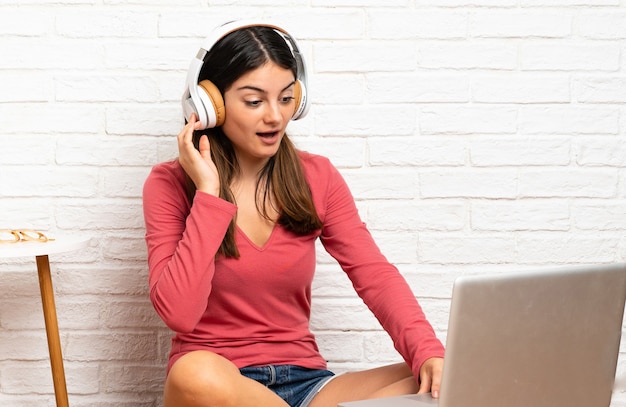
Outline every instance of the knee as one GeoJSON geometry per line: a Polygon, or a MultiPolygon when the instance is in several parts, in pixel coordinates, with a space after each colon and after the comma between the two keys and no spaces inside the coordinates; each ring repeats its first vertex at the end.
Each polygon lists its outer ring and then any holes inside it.
{"type": "Polygon", "coordinates": [[[167,377],[164,394],[164,407],[203,407],[220,406],[227,407],[236,405],[236,398],[235,383],[240,374],[236,366],[226,359],[213,353],[204,351],[199,351],[186,354],[174,363],[167,377]]]}

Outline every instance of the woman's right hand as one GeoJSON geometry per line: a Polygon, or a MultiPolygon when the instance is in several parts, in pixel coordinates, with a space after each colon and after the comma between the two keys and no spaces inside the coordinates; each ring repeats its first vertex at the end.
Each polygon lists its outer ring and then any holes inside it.
{"type": "Polygon", "coordinates": [[[219,196],[220,184],[217,168],[211,158],[210,149],[210,144],[207,136],[203,135],[199,141],[199,151],[194,147],[192,139],[194,131],[200,127],[200,122],[198,122],[195,114],[192,114],[187,123],[177,137],[178,141],[179,157],[179,162],[185,171],[194,183],[197,189],[215,196],[219,196]]]}

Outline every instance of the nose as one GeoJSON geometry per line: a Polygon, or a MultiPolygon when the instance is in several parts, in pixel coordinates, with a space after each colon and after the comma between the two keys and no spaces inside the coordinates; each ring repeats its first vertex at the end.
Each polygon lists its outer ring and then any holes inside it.
{"type": "Polygon", "coordinates": [[[276,123],[282,121],[282,112],[281,107],[278,103],[275,102],[266,104],[266,109],[264,117],[265,122],[270,123],[276,123]]]}

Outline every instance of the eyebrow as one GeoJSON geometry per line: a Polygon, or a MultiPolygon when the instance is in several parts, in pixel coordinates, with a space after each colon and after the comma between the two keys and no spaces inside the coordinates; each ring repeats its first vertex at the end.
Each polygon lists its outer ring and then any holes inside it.
{"type": "MultiPolygon", "coordinates": [[[[249,85],[245,85],[238,88],[236,89],[239,90],[251,90],[256,91],[260,93],[267,93],[267,91],[263,89],[253,86],[249,85]]],[[[285,91],[287,89],[295,84],[295,81],[292,81],[292,82],[282,89],[281,92],[285,91]]]]}

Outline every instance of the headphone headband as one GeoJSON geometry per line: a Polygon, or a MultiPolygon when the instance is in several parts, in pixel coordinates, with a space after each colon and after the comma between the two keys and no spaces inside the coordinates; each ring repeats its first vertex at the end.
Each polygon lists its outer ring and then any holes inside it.
{"type": "Polygon", "coordinates": [[[205,39],[202,46],[192,60],[187,74],[185,90],[181,101],[185,118],[188,120],[192,113],[196,114],[204,129],[221,125],[218,119],[222,108],[221,116],[223,121],[223,101],[220,103],[207,96],[198,84],[199,76],[207,55],[216,43],[229,34],[240,29],[256,26],[272,28],[283,38],[290,49],[296,61],[297,76],[296,81],[299,85],[301,93],[300,101],[296,99],[297,107],[291,119],[296,120],[305,116],[310,108],[310,104],[307,92],[307,75],[306,64],[295,40],[287,31],[273,24],[263,23],[242,20],[229,22],[215,28],[205,39]]]}

